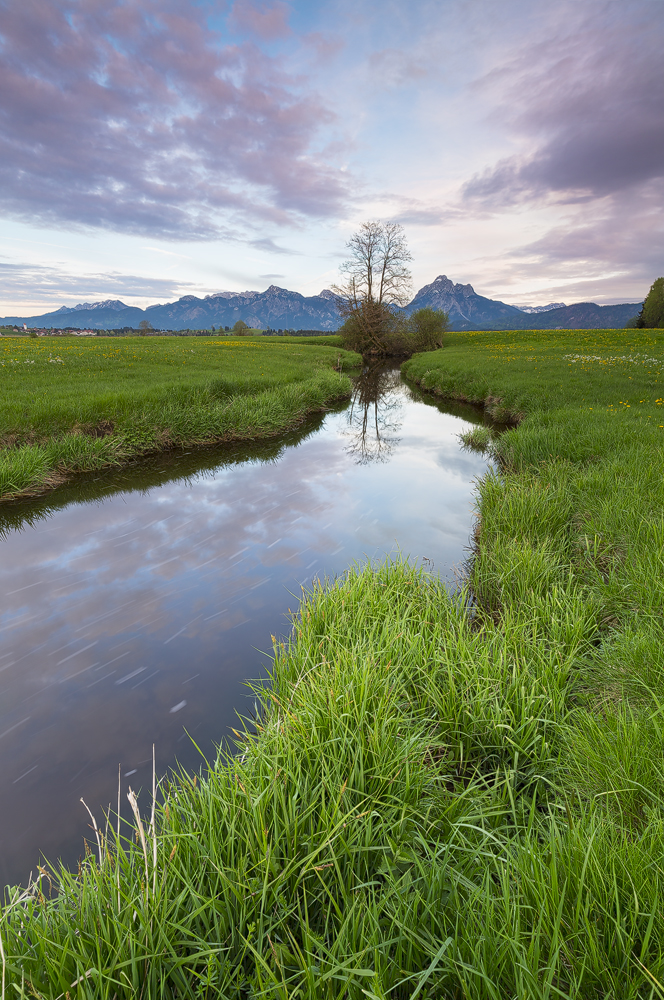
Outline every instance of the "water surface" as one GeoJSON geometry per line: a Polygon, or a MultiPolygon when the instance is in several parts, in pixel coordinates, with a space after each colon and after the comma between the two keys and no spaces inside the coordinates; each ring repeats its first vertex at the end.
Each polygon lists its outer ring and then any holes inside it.
{"type": "Polygon", "coordinates": [[[272,635],[288,632],[287,613],[314,577],[335,577],[355,561],[400,551],[418,560],[426,559],[446,579],[465,558],[472,521],[473,482],[487,468],[483,458],[460,447],[458,433],[483,417],[469,407],[446,408],[402,384],[398,372],[382,371],[361,380],[352,404],[314,418],[297,431],[266,444],[165,455],[122,471],[83,477],[37,501],[0,505],[0,803],[0,882],[24,882],[43,855],[75,864],[89,830],[81,796],[98,817],[117,799],[117,772],[120,763],[124,790],[149,786],[153,742],[161,773],[178,761],[197,768],[237,723],[237,712],[251,713],[245,681],[265,672],[272,635]]]}

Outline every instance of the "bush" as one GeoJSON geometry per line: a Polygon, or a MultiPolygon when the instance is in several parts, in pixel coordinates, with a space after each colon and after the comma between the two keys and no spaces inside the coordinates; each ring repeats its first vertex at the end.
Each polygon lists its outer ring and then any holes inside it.
{"type": "Polygon", "coordinates": [[[444,333],[449,327],[449,317],[445,312],[428,308],[418,310],[408,317],[388,306],[375,302],[363,302],[353,309],[338,332],[346,349],[355,351],[365,356],[370,355],[403,356],[436,349],[442,346],[444,333]]]}
{"type": "Polygon", "coordinates": [[[426,307],[416,311],[409,317],[408,326],[413,353],[434,350],[443,346],[443,336],[449,327],[449,316],[446,312],[426,307]]]}
{"type": "Polygon", "coordinates": [[[363,355],[394,355],[411,353],[404,347],[403,318],[388,306],[374,301],[366,301],[360,303],[352,309],[338,332],[346,349],[355,351],[363,355]]]}

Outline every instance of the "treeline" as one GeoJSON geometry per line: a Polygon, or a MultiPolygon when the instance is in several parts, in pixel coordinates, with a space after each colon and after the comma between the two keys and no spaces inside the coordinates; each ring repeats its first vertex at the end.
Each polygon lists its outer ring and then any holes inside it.
{"type": "Polygon", "coordinates": [[[274,329],[269,327],[262,332],[266,336],[304,336],[308,337],[313,336],[329,336],[337,331],[326,331],[315,329],[303,329],[299,330],[289,329],[274,329]]]}
{"type": "Polygon", "coordinates": [[[315,329],[300,330],[267,328],[263,330],[256,330],[246,327],[242,330],[235,331],[232,327],[225,326],[216,328],[193,330],[143,330],[127,327],[117,329],[97,331],[97,336],[211,336],[228,334],[243,335],[255,335],[259,333],[265,336],[300,336],[304,337],[319,336],[329,336],[331,332],[315,329]]]}

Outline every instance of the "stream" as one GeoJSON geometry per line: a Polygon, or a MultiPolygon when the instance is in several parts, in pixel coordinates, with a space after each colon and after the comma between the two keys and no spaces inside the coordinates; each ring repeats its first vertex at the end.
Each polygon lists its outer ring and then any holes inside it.
{"type": "Polygon", "coordinates": [[[473,520],[474,481],[489,468],[486,458],[460,446],[459,433],[484,420],[482,410],[439,402],[403,382],[397,368],[366,372],[356,383],[352,401],[311,418],[297,430],[267,442],[163,454],[122,469],[85,475],[39,499],[0,505],[0,884],[25,883],[43,857],[75,866],[91,833],[82,797],[101,824],[106,810],[116,808],[119,764],[123,799],[130,784],[148,804],[154,742],[159,774],[179,763],[198,770],[254,706],[245,681],[266,675],[272,636],[289,633],[288,614],[313,579],[335,578],[352,563],[399,553],[421,562],[454,585],[454,569],[466,560],[473,520]]]}

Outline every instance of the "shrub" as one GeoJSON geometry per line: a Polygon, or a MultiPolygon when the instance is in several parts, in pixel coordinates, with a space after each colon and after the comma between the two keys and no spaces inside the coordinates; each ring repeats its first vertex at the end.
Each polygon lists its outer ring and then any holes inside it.
{"type": "Polygon", "coordinates": [[[443,346],[443,337],[449,326],[449,315],[443,311],[427,307],[415,311],[410,317],[408,323],[409,334],[413,353],[434,350],[443,346]]]}
{"type": "Polygon", "coordinates": [[[449,327],[449,318],[446,312],[429,308],[419,309],[409,317],[389,306],[375,302],[363,302],[353,309],[338,332],[346,349],[356,351],[364,356],[371,355],[403,356],[436,349],[442,346],[444,333],[449,327]]]}

